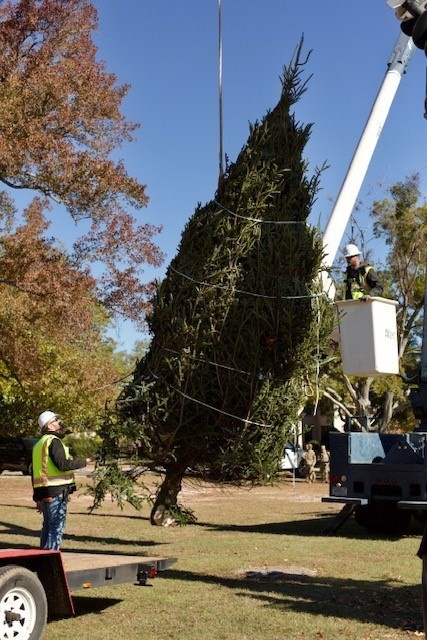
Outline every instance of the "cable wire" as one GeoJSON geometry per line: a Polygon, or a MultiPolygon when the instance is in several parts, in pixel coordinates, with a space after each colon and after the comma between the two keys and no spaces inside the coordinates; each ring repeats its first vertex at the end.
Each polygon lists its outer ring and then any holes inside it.
{"type": "Polygon", "coordinates": [[[306,295],[284,296],[267,296],[265,295],[238,289],[231,289],[230,287],[222,286],[218,284],[211,283],[203,281],[199,281],[181,272],[170,265],[170,269],[182,277],[200,286],[215,287],[226,291],[233,292],[264,299],[269,300],[287,300],[310,299],[326,295],[325,292],[318,293],[306,295]]]}
{"type": "Polygon", "coordinates": [[[299,221],[277,220],[268,220],[250,217],[241,215],[234,212],[230,210],[214,199],[213,201],[224,211],[237,218],[255,222],[260,223],[270,224],[285,225],[303,224],[309,226],[306,221],[299,221]]]}
{"type": "Polygon", "coordinates": [[[155,379],[163,381],[168,387],[172,389],[186,399],[196,403],[209,409],[226,416],[237,420],[245,423],[246,424],[260,427],[265,428],[275,428],[274,425],[255,422],[250,420],[246,418],[242,418],[233,414],[224,411],[197,399],[183,392],[170,383],[161,376],[156,374],[149,369],[148,370],[149,372],[155,379]]]}

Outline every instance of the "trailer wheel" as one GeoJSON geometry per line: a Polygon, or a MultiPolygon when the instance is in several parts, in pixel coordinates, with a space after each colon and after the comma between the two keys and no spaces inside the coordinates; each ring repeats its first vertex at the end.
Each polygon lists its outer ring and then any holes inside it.
{"type": "Polygon", "coordinates": [[[401,535],[405,533],[409,526],[411,518],[411,511],[407,510],[398,509],[396,504],[392,502],[379,502],[356,507],[354,516],[357,523],[366,528],[369,532],[392,535],[401,535]]]}
{"type": "Polygon", "coordinates": [[[39,640],[44,630],[47,618],[47,602],[45,592],[39,579],[33,572],[23,567],[10,565],[0,568],[0,640],[39,640]]]}

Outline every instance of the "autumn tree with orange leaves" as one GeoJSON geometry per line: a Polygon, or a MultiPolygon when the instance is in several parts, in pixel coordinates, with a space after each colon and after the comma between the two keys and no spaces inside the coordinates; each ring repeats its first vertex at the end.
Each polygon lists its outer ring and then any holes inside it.
{"type": "Polygon", "coordinates": [[[62,205],[75,221],[90,220],[90,228],[74,245],[73,256],[79,265],[102,263],[105,267],[102,277],[95,283],[98,300],[112,311],[141,324],[153,286],[142,281],[144,264],[159,265],[162,257],[152,238],[161,229],[148,223],[141,224],[135,215],[148,203],[144,186],[128,174],[122,161],[112,161],[111,154],[131,139],[137,125],[128,121],[120,112],[122,101],[130,87],[118,84],[114,74],[106,71],[105,64],[97,59],[97,49],[92,40],[92,33],[97,27],[97,12],[90,0],[0,0],[0,181],[9,188],[18,190],[27,189],[35,191],[62,205]]]}
{"type": "Polygon", "coordinates": [[[0,307],[0,400],[4,426],[13,412],[14,425],[20,419],[24,430],[28,416],[48,406],[84,422],[91,413],[95,414],[108,394],[115,396],[117,388],[99,393],[96,389],[108,386],[117,376],[111,342],[105,339],[105,328],[110,318],[124,317],[141,326],[148,308],[153,285],[144,279],[144,266],[158,266],[163,258],[153,240],[160,228],[141,220],[141,212],[147,202],[144,185],[128,174],[122,161],[112,159],[123,144],[132,141],[137,126],[122,115],[121,106],[130,86],[118,84],[116,78],[97,57],[97,49],[91,38],[97,25],[97,10],[89,0],[0,0],[0,181],[5,189],[0,194],[0,307]],[[84,232],[67,251],[48,238],[47,211],[51,217],[69,215],[76,224],[85,220],[84,232]],[[36,197],[18,221],[11,195],[23,190],[33,192],[36,197]],[[94,264],[102,267],[101,277],[95,278],[91,269],[94,264]]]}
{"type": "Polygon", "coordinates": [[[116,357],[113,342],[105,338],[105,330],[108,325],[108,314],[95,298],[96,282],[90,274],[74,267],[66,252],[57,248],[44,237],[48,224],[43,214],[44,201],[36,198],[24,212],[22,224],[16,224],[15,211],[10,199],[3,193],[0,198],[0,376],[0,435],[20,434],[29,435],[37,429],[35,418],[42,407],[53,407],[73,427],[96,427],[106,402],[118,392],[115,383],[125,373],[120,359],[116,357]]]}

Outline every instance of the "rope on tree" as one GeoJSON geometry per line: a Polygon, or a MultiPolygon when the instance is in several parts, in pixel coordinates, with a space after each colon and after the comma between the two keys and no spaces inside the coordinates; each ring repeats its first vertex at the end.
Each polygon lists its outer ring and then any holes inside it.
{"type": "Polygon", "coordinates": [[[302,224],[308,226],[309,226],[307,222],[303,220],[298,221],[280,220],[268,220],[250,217],[241,215],[234,212],[222,205],[217,200],[213,200],[222,210],[237,218],[242,219],[253,222],[269,224],[286,225],[302,224]]]}
{"type": "Polygon", "coordinates": [[[198,285],[218,288],[227,291],[255,297],[268,300],[287,300],[310,299],[326,296],[325,292],[316,293],[307,295],[287,296],[268,296],[252,292],[236,289],[219,285],[219,284],[210,283],[203,281],[199,281],[179,271],[170,265],[170,269],[178,275],[198,285]]]}
{"type": "Polygon", "coordinates": [[[157,375],[149,369],[148,370],[149,372],[155,379],[160,380],[164,383],[171,389],[186,399],[196,403],[215,412],[237,420],[249,425],[254,426],[273,429],[276,428],[275,425],[259,423],[248,419],[240,417],[224,411],[204,402],[193,397],[183,392],[170,383],[162,376],[157,375]]]}

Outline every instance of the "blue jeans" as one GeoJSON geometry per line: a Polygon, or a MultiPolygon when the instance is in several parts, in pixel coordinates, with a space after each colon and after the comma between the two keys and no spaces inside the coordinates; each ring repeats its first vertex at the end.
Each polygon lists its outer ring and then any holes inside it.
{"type": "Polygon", "coordinates": [[[56,497],[50,502],[42,502],[42,506],[43,522],[40,540],[40,548],[50,550],[58,550],[61,544],[66,522],[66,517],[68,501],[68,497],[61,495],[56,497]]]}

